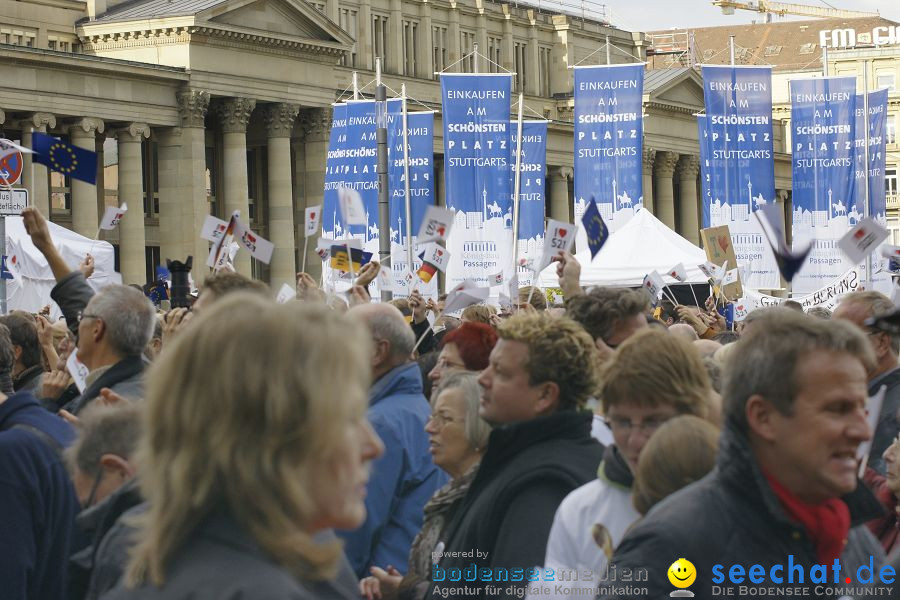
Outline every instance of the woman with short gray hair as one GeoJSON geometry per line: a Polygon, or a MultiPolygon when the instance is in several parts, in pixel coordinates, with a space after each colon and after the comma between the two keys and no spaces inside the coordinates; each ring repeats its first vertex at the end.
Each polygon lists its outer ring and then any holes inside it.
{"type": "Polygon", "coordinates": [[[372,576],[364,578],[360,583],[360,592],[368,599],[388,599],[419,600],[424,598],[430,582],[432,555],[444,530],[459,509],[475,476],[490,435],[490,426],[478,415],[482,389],[478,383],[479,372],[455,371],[443,376],[433,395],[432,414],[425,428],[430,436],[430,449],[434,463],[450,475],[451,481],[437,491],[424,508],[424,523],[410,550],[408,573],[404,576],[390,566],[385,569],[371,567],[372,576]]]}

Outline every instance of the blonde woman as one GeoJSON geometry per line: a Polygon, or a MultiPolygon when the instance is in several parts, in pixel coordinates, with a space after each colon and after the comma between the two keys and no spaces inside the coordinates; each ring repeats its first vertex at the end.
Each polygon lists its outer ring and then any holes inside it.
{"type": "Polygon", "coordinates": [[[322,306],[302,303],[276,304],[255,294],[239,292],[220,300],[191,322],[190,335],[179,336],[148,373],[145,434],[139,445],[140,484],[149,506],[139,525],[139,539],[123,584],[106,599],[202,599],[272,598],[299,599],[355,597],[352,576],[345,591],[333,581],[342,562],[342,545],[332,537],[322,541],[326,529],[359,527],[365,517],[364,495],[370,463],[384,451],[366,418],[371,342],[361,325],[322,306]]]}

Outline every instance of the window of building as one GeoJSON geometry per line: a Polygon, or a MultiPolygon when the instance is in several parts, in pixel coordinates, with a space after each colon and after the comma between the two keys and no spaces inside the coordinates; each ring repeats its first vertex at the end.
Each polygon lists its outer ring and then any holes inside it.
{"type": "Polygon", "coordinates": [[[463,59],[460,64],[460,72],[475,72],[475,58],[473,54],[475,40],[475,36],[474,32],[462,31],[460,33],[460,43],[461,57],[467,57],[463,59]]]}
{"type": "Polygon", "coordinates": [[[897,165],[887,165],[885,171],[885,188],[886,196],[890,197],[892,196],[896,197],[898,193],[898,172],[897,165]]]}
{"type": "Polygon", "coordinates": [[[150,282],[156,280],[155,269],[156,265],[162,265],[161,259],[160,246],[145,246],[146,281],[150,282]]]}
{"type": "Polygon", "coordinates": [[[412,77],[416,76],[416,64],[418,40],[418,23],[410,20],[403,20],[403,27],[402,51],[403,57],[403,74],[412,77]]]}
{"type": "Polygon", "coordinates": [[[205,174],[206,186],[209,214],[220,217],[218,210],[217,196],[218,180],[218,171],[216,163],[216,154],[214,146],[205,146],[205,174]]]}
{"type": "Polygon", "coordinates": [[[52,50],[56,50],[57,48],[57,43],[56,39],[52,38],[51,38],[49,39],[48,40],[48,49],[52,50]]]}
{"type": "Polygon", "coordinates": [[[886,88],[890,91],[894,91],[896,88],[896,77],[895,73],[890,72],[886,73],[876,73],[876,89],[886,88]]]}
{"type": "MultiPolygon", "coordinates": [[[[448,55],[447,40],[447,28],[442,26],[435,26],[432,28],[433,42],[433,60],[435,72],[442,72],[447,66],[448,55]]],[[[434,74],[433,78],[438,79],[438,75],[434,74]]]]}
{"type": "Polygon", "coordinates": [[[0,43],[7,44],[11,44],[11,34],[10,30],[6,29],[0,29],[0,43]]]}
{"type": "Polygon", "coordinates": [[[381,58],[383,67],[386,58],[387,38],[389,34],[388,25],[388,17],[380,15],[372,15],[372,36],[373,58],[381,58]]]}
{"type": "Polygon", "coordinates": [[[32,33],[26,33],[25,36],[24,41],[24,45],[27,47],[34,47],[35,45],[35,35],[32,33]]]}
{"type": "Polygon", "coordinates": [[[543,47],[539,47],[539,59],[540,63],[539,67],[540,95],[544,97],[551,97],[551,87],[550,83],[551,75],[551,47],[543,47]]]}
{"type": "Polygon", "coordinates": [[[159,180],[158,175],[159,171],[158,148],[157,142],[149,140],[143,140],[141,145],[142,161],[143,208],[146,217],[151,218],[158,218],[159,212],[159,180]]]}
{"type": "MultiPolygon", "coordinates": [[[[340,27],[357,41],[358,38],[358,11],[348,8],[341,8],[339,13],[340,27]]],[[[341,60],[341,65],[346,66],[355,67],[356,65],[358,44],[354,43],[352,50],[349,54],[344,56],[341,60]]]]}
{"type": "Polygon", "coordinates": [[[496,73],[500,71],[501,58],[502,38],[489,36],[488,41],[487,56],[490,62],[488,63],[487,67],[490,72],[496,73]]]}
{"type": "Polygon", "coordinates": [[[516,74],[514,78],[513,87],[515,92],[524,92],[526,84],[527,68],[526,62],[527,58],[527,44],[524,42],[515,42],[514,47],[514,69],[516,74]]]}
{"type": "Polygon", "coordinates": [[[783,45],[767,45],[764,51],[764,56],[775,56],[780,54],[783,48],[783,45]]]}
{"type": "Polygon", "coordinates": [[[897,141],[896,132],[896,128],[897,116],[889,114],[886,118],[885,125],[885,133],[886,145],[895,144],[897,141]]]}
{"type": "Polygon", "coordinates": [[[801,54],[811,54],[815,51],[816,47],[816,43],[805,43],[800,46],[798,53],[801,54]]]}

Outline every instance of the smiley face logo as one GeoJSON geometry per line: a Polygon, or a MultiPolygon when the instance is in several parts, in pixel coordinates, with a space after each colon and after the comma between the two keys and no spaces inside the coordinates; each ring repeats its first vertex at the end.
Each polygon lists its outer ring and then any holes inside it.
{"type": "Polygon", "coordinates": [[[697,573],[693,564],[684,558],[680,558],[670,566],[667,573],[670,583],[677,588],[687,588],[693,584],[696,578],[697,573]]]}

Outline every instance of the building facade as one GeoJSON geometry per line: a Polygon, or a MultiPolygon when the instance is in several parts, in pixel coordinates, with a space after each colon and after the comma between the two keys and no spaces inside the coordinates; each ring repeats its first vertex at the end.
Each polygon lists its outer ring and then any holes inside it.
{"type": "MultiPolygon", "coordinates": [[[[514,71],[513,90],[524,93],[527,117],[550,118],[547,163],[547,216],[572,221],[573,139],[573,65],[646,61],[648,37],[616,28],[603,21],[482,0],[329,0],[325,2],[297,0],[24,0],[0,3],[0,114],[3,136],[29,144],[32,131],[47,132],[103,154],[97,187],[69,179],[27,159],[21,184],[29,189],[33,202],[60,224],[93,238],[103,206],[127,201],[130,208],[117,231],[103,233],[115,245],[118,267],[126,283],[144,283],[166,258],[204,262],[210,244],[198,236],[207,213],[223,218],[235,210],[276,247],[271,265],[263,265],[238,252],[236,268],[277,285],[292,282],[301,260],[303,208],[322,203],[331,103],[349,96],[355,71],[364,96],[373,93],[375,57],[382,58],[385,84],[396,93],[405,82],[413,104],[440,111],[439,71],[514,71]]],[[[694,114],[704,107],[699,72],[682,64],[648,72],[645,79],[644,202],[664,223],[699,244],[698,143],[694,114]]],[[[444,202],[440,114],[435,123],[435,177],[438,202],[444,202]]],[[[776,131],[777,187],[790,190],[790,165],[776,131]]],[[[316,275],[321,263],[310,249],[307,270],[316,275]]],[[[206,268],[194,268],[194,279],[201,282],[206,268]]]]}

